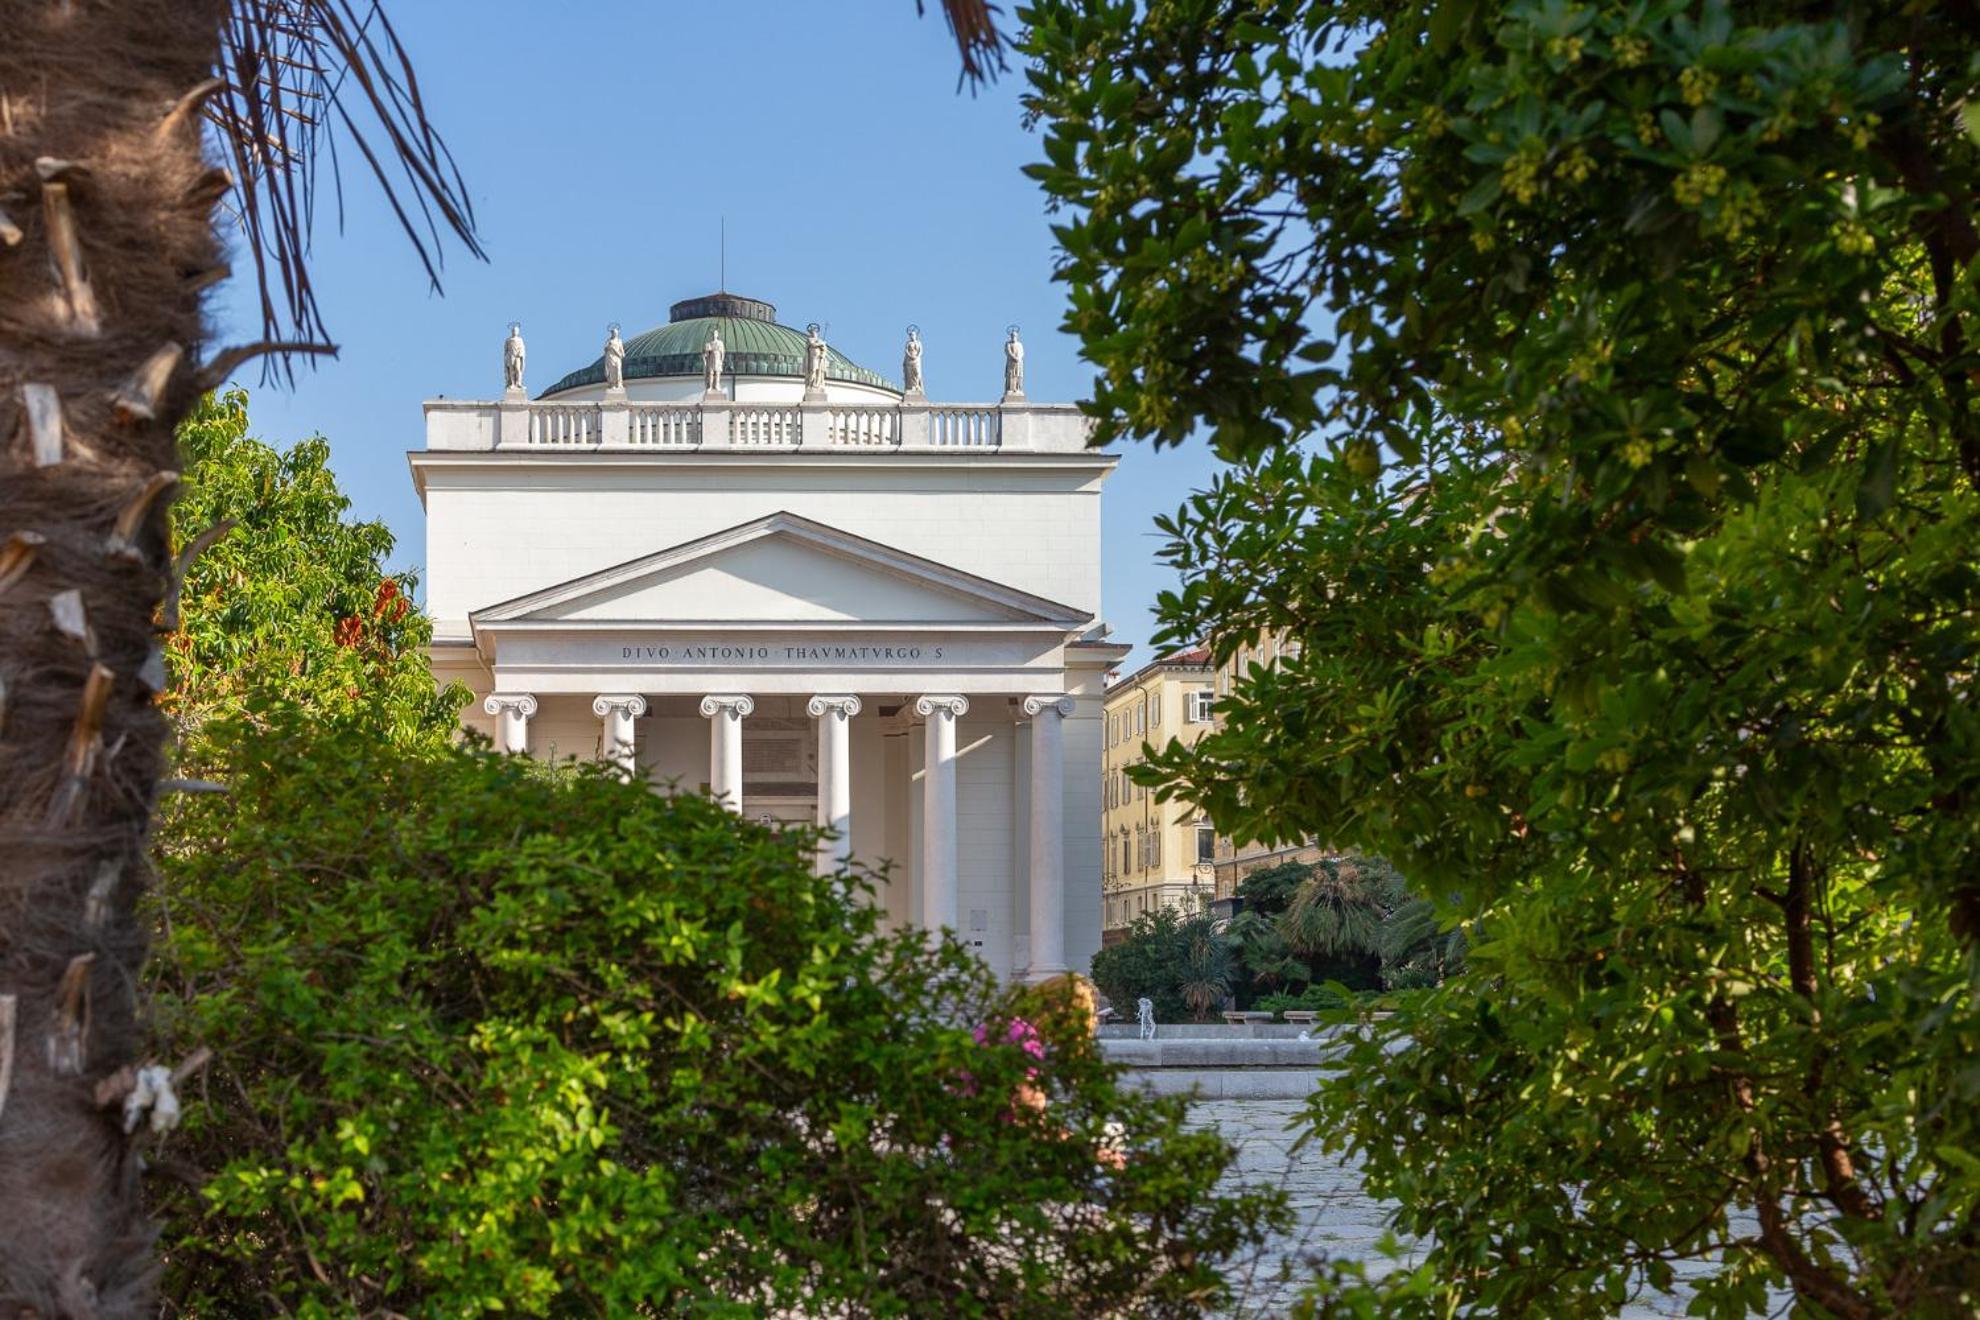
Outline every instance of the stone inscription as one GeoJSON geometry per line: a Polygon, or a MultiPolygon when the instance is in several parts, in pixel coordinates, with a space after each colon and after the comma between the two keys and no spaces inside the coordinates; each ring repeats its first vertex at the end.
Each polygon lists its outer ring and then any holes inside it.
{"type": "Polygon", "coordinates": [[[870,663],[908,663],[938,661],[944,657],[945,646],[708,644],[700,645],[621,646],[621,659],[632,661],[687,664],[716,662],[765,664],[853,662],[870,663]]]}

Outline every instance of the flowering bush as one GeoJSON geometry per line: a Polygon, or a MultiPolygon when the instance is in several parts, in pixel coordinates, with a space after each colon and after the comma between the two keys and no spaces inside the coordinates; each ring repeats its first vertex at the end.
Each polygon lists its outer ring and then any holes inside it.
{"type": "Polygon", "coordinates": [[[401,752],[363,721],[325,725],[292,708],[270,707],[212,737],[232,770],[230,795],[187,802],[173,814],[156,1002],[171,1052],[203,1041],[219,1055],[169,1159],[213,1177],[170,1201],[169,1286],[193,1314],[246,1314],[270,1305],[314,1315],[801,1310],[837,1303],[880,1314],[1192,1314],[1222,1291],[1218,1261],[1263,1235],[1273,1200],[1211,1193],[1230,1151],[1216,1136],[1182,1130],[1182,1105],[1119,1090],[1084,1028],[1002,995],[982,965],[954,943],[931,950],[919,932],[884,933],[860,883],[814,875],[811,839],[761,829],[699,796],[662,797],[585,766],[555,777],[474,748],[401,752]]]}

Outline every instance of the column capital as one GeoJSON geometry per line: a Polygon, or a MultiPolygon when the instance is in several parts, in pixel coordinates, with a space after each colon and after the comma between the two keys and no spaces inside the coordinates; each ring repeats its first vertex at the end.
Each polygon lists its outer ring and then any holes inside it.
{"type": "Polygon", "coordinates": [[[1062,717],[1070,717],[1076,709],[1075,699],[1069,695],[1034,695],[1025,697],[1020,705],[1026,716],[1035,718],[1048,710],[1055,710],[1062,717]]]}
{"type": "Polygon", "coordinates": [[[807,713],[814,718],[820,718],[830,714],[849,720],[861,712],[862,704],[857,695],[832,695],[820,694],[812,697],[807,704],[807,713]]]}
{"type": "Polygon", "coordinates": [[[502,714],[505,710],[512,711],[524,718],[534,717],[539,708],[537,698],[533,694],[492,693],[484,698],[483,707],[485,714],[493,716],[502,714]]]}
{"type": "Polygon", "coordinates": [[[915,699],[914,708],[919,717],[928,718],[939,712],[958,719],[969,711],[969,703],[966,697],[959,695],[925,695],[915,699]]]}
{"type": "Polygon", "coordinates": [[[634,720],[646,714],[648,707],[646,700],[641,694],[602,694],[594,698],[592,708],[595,715],[603,719],[617,711],[634,720]]]}
{"type": "Polygon", "coordinates": [[[701,715],[708,718],[725,715],[738,719],[746,718],[755,711],[753,697],[746,695],[706,695],[702,700],[699,707],[701,715]]]}

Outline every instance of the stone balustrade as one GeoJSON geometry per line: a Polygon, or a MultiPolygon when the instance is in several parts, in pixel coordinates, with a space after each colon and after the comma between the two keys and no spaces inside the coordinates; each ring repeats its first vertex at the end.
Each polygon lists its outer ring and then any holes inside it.
{"type": "Polygon", "coordinates": [[[603,401],[433,400],[425,404],[428,451],[712,451],[813,450],[848,453],[897,452],[960,452],[1083,453],[1094,424],[1074,406],[1023,403],[973,404],[732,403],[727,401],[657,402],[607,399],[603,401]]]}

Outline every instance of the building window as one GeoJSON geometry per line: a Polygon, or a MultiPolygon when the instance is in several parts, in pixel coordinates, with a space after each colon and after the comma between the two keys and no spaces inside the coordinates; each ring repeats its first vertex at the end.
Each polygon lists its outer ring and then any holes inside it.
{"type": "Polygon", "coordinates": [[[1199,864],[1213,863],[1215,859],[1215,832],[1213,826],[1206,824],[1196,826],[1197,844],[1197,860],[1199,864]]]}
{"type": "Polygon", "coordinates": [[[1161,843],[1163,830],[1159,826],[1150,832],[1149,842],[1150,862],[1151,867],[1159,867],[1161,863],[1161,843]]]}
{"type": "Polygon", "coordinates": [[[1150,701],[1149,724],[1159,729],[1161,721],[1161,695],[1159,691],[1151,696],[1150,701]]]}
{"type": "Polygon", "coordinates": [[[1214,693],[1206,690],[1187,693],[1187,704],[1186,717],[1188,722],[1193,723],[1211,722],[1212,710],[1216,699],[1214,693]]]}
{"type": "Polygon", "coordinates": [[[1125,873],[1131,870],[1130,847],[1130,840],[1125,830],[1122,830],[1120,841],[1120,863],[1121,871],[1125,873]]]}

